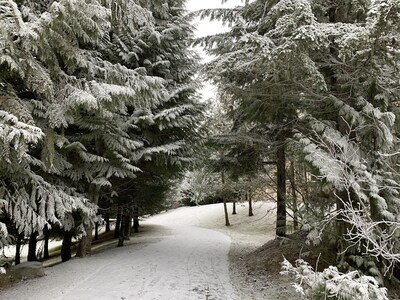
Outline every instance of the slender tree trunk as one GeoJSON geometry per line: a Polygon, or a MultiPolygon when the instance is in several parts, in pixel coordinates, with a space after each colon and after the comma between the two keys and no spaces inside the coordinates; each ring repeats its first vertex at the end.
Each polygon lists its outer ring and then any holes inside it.
{"type": "Polygon", "coordinates": [[[309,196],[308,179],[308,177],[307,169],[304,165],[304,188],[305,200],[308,204],[310,199],[309,196]]]}
{"type": "Polygon", "coordinates": [[[233,215],[237,214],[236,209],[236,200],[233,200],[233,208],[232,213],[233,215]]]}
{"type": "MultiPolygon", "coordinates": [[[[225,216],[225,226],[230,226],[229,218],[228,213],[226,198],[226,196],[224,195],[222,195],[223,199],[224,212],[225,216]]],[[[223,170],[221,173],[222,184],[224,185],[225,183],[225,176],[223,170]]]]}
{"type": "Polygon", "coordinates": [[[117,247],[123,247],[125,238],[125,228],[128,223],[127,223],[126,219],[128,218],[127,213],[125,208],[122,208],[121,223],[119,230],[119,234],[117,247]]]}
{"type": "Polygon", "coordinates": [[[285,150],[285,146],[282,142],[282,144],[278,146],[277,151],[277,212],[276,235],[279,236],[286,236],[286,177],[286,172],[285,167],[286,163],[285,150]]]}
{"type": "Polygon", "coordinates": [[[224,211],[225,217],[225,224],[226,226],[230,226],[229,218],[228,213],[226,198],[224,196],[223,198],[224,211]]]}
{"type": "Polygon", "coordinates": [[[108,210],[105,214],[105,232],[109,232],[111,231],[110,222],[110,214],[108,210]]]}
{"type": "Polygon", "coordinates": [[[28,255],[27,260],[30,261],[35,261],[39,260],[37,258],[36,252],[37,244],[37,238],[38,234],[39,233],[35,232],[31,234],[29,240],[28,255]]]}
{"type": "MultiPolygon", "coordinates": [[[[340,219],[340,215],[339,214],[336,226],[338,239],[337,244],[338,252],[342,252],[341,259],[340,257],[342,263],[344,259],[345,242],[343,236],[345,234],[347,225],[344,221],[340,219]]],[[[333,67],[329,67],[328,72],[328,78],[330,82],[330,88],[332,93],[336,93],[340,92],[337,77],[336,71],[333,67]]],[[[344,190],[342,191],[337,191],[336,207],[338,211],[344,209],[344,203],[352,201],[349,196],[349,191],[344,190]]],[[[330,6],[328,12],[329,23],[337,23],[337,0],[330,0],[329,3],[330,6]]],[[[350,130],[349,126],[347,122],[343,116],[339,115],[337,121],[337,129],[344,135],[348,135],[350,130]]],[[[331,39],[329,50],[332,57],[337,58],[338,56],[338,52],[334,38],[331,39]]]]}
{"type": "Polygon", "coordinates": [[[16,241],[15,256],[15,265],[16,265],[20,264],[21,260],[20,261],[21,250],[23,235],[19,234],[18,233],[16,241]]]}
{"type": "Polygon", "coordinates": [[[295,174],[295,170],[294,161],[291,161],[290,169],[291,171],[291,178],[290,183],[291,181],[291,186],[293,202],[293,226],[294,230],[297,230],[298,228],[298,215],[297,198],[296,189],[295,174]]]}
{"type": "Polygon", "coordinates": [[[95,229],[94,240],[98,240],[99,238],[99,222],[95,222],[95,229]]]}
{"type": "Polygon", "coordinates": [[[43,257],[44,259],[48,259],[49,257],[49,245],[50,231],[47,226],[46,226],[44,230],[44,242],[43,257]]]}
{"type": "Polygon", "coordinates": [[[250,188],[246,193],[247,193],[247,195],[249,207],[248,215],[251,216],[255,215],[253,213],[252,198],[252,192],[250,188]]]}
{"type": "Polygon", "coordinates": [[[62,262],[65,262],[71,259],[72,255],[71,249],[72,245],[72,237],[73,235],[71,231],[64,231],[63,238],[63,240],[61,250],[61,256],[62,262]]]}
{"type": "Polygon", "coordinates": [[[131,231],[132,225],[132,210],[129,208],[126,209],[126,214],[124,228],[124,239],[126,240],[130,240],[131,231]]]}
{"type": "Polygon", "coordinates": [[[119,238],[121,226],[122,212],[122,208],[118,208],[117,211],[117,216],[115,225],[114,234],[114,238],[119,238]]]}
{"type": "Polygon", "coordinates": [[[135,233],[138,233],[139,231],[139,209],[137,205],[134,206],[133,215],[133,229],[135,233]]]}

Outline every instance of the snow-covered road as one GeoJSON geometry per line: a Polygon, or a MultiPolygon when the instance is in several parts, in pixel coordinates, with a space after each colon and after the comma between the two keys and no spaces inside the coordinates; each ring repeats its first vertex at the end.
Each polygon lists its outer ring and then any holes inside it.
{"type": "Polygon", "coordinates": [[[69,262],[46,269],[46,276],[35,280],[26,282],[4,291],[0,291],[0,300],[53,300],[57,299],[68,300],[82,299],[86,300],[161,299],[237,299],[229,277],[228,253],[230,246],[230,238],[220,232],[181,224],[171,227],[170,222],[178,217],[168,213],[163,217],[148,221],[155,227],[162,226],[162,237],[156,237],[150,234],[140,236],[136,242],[133,236],[129,245],[122,248],[115,248],[105,251],[84,259],[74,259],[69,262]]]}

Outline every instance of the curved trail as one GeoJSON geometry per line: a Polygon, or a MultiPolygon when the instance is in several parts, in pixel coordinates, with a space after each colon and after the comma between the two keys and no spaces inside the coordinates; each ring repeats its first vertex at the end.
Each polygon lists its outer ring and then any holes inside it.
{"type": "Polygon", "coordinates": [[[228,253],[230,246],[230,238],[223,234],[214,230],[206,229],[181,224],[174,226],[170,225],[172,221],[177,225],[176,218],[172,212],[153,218],[145,223],[151,223],[153,228],[159,228],[156,232],[165,231],[162,235],[154,238],[154,232],[150,234],[146,233],[137,238],[133,236],[126,247],[111,249],[84,259],[74,259],[69,262],[45,269],[47,276],[23,283],[4,291],[0,291],[0,300],[18,300],[23,299],[36,300],[79,300],[96,300],[179,299],[238,299],[233,289],[229,275],[228,253]]]}

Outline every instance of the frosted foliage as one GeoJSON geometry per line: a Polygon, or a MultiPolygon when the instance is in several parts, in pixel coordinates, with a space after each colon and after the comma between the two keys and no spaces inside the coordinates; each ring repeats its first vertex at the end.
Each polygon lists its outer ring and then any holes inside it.
{"type": "Polygon", "coordinates": [[[37,143],[43,136],[42,131],[38,128],[19,121],[17,117],[8,113],[4,111],[0,110],[0,155],[1,159],[6,161],[7,163],[12,164],[13,156],[20,160],[26,159],[26,153],[28,149],[28,143],[37,143]]]}
{"type": "Polygon", "coordinates": [[[281,274],[293,276],[296,282],[293,285],[296,291],[301,295],[303,299],[325,298],[346,299],[373,300],[388,300],[387,292],[386,288],[379,287],[379,284],[373,277],[362,275],[357,271],[346,273],[339,272],[337,268],[332,266],[325,269],[321,272],[315,272],[308,263],[301,259],[296,260],[295,266],[285,259],[282,264],[282,270],[281,274]]]}
{"type": "Polygon", "coordinates": [[[305,154],[305,159],[314,165],[318,169],[321,176],[331,183],[339,190],[343,190],[348,188],[357,181],[357,172],[348,172],[348,166],[362,173],[364,172],[365,166],[362,161],[358,147],[337,131],[329,127],[322,123],[315,121],[312,126],[316,135],[316,139],[304,138],[300,133],[297,137],[305,154]]]}
{"type": "MultiPolygon", "coordinates": [[[[370,217],[364,213],[365,209],[364,210],[359,207],[355,207],[352,203],[343,202],[344,209],[340,216],[341,219],[351,226],[351,230],[346,231],[345,238],[349,245],[364,249],[362,254],[374,257],[384,265],[384,275],[386,275],[392,271],[395,265],[400,263],[400,246],[399,242],[400,234],[400,222],[395,220],[393,221],[375,221],[370,217]]],[[[386,207],[386,202],[382,198],[381,204],[386,207]]],[[[389,220],[394,218],[390,215],[389,220]]]]}
{"type": "Polygon", "coordinates": [[[72,224],[63,224],[61,221],[69,218],[66,216],[71,214],[75,211],[81,211],[83,219],[89,219],[95,216],[96,211],[96,207],[79,195],[73,196],[73,191],[68,191],[68,193],[61,188],[50,184],[46,182],[40,177],[30,174],[32,186],[30,190],[14,182],[14,192],[6,189],[3,181],[3,188],[0,189],[0,193],[5,202],[3,209],[14,222],[18,231],[26,236],[36,231],[40,233],[48,222],[62,226],[72,226],[72,224]]]}
{"type": "Polygon", "coordinates": [[[152,14],[147,10],[134,3],[134,1],[119,0],[117,1],[109,1],[109,6],[112,6],[112,10],[115,18],[119,18],[118,22],[127,25],[132,32],[142,26],[151,26],[154,24],[154,20],[152,14]]]}
{"type": "MultiPolygon", "coordinates": [[[[73,213],[79,213],[83,220],[82,231],[96,214],[96,207],[85,196],[70,188],[71,182],[85,194],[89,185],[107,189],[114,186],[116,178],[135,178],[142,170],[137,166],[141,159],[151,161],[155,157],[167,165],[181,166],[190,160],[185,153],[192,151],[186,142],[197,127],[194,123],[200,107],[190,98],[194,95],[194,87],[190,83],[196,63],[191,51],[186,51],[192,28],[181,10],[162,4],[123,0],[87,1],[69,0],[51,1],[49,6],[42,2],[0,0],[0,170],[2,175],[0,214],[11,218],[18,231],[27,235],[36,231],[41,232],[45,225],[56,224],[65,229],[75,228],[73,213]],[[157,137],[146,137],[147,132],[156,133],[157,137]],[[168,135],[159,133],[168,130],[168,135]]],[[[0,246],[7,240],[4,226],[0,224],[3,234],[0,246]]]]}
{"type": "MultiPolygon", "coordinates": [[[[374,171],[372,161],[376,160],[376,156],[371,158],[362,151],[363,144],[355,142],[349,135],[347,136],[321,122],[313,120],[311,125],[314,131],[313,137],[299,134],[296,137],[305,155],[305,159],[315,166],[318,171],[317,178],[325,180],[337,190],[347,192],[349,201],[336,195],[337,199],[342,202],[343,209],[333,214],[331,218],[325,219],[322,223],[326,223],[333,219],[339,218],[352,227],[344,236],[349,245],[362,249],[364,253],[382,260],[384,266],[385,273],[390,272],[395,264],[400,262],[399,250],[400,246],[398,237],[400,233],[400,223],[398,219],[398,204],[389,205],[389,203],[399,203],[398,183],[390,178],[392,173],[378,172],[374,171]],[[389,188],[387,180],[391,180],[392,188],[389,188]],[[380,217],[380,221],[375,220],[377,213],[380,217]],[[382,231],[382,226],[387,229],[382,231]]],[[[387,119],[379,125],[383,128],[393,124],[393,116],[389,113],[382,113],[365,104],[359,119],[353,123],[364,129],[370,126],[366,123],[369,118],[387,119]]],[[[381,149],[389,149],[392,144],[390,138],[385,144],[382,140],[381,149]]],[[[313,232],[314,236],[320,237],[320,231],[326,227],[320,225],[318,230],[313,232]]],[[[344,110],[344,116],[352,110],[344,110]]],[[[388,136],[392,136],[389,130],[388,136]]],[[[380,163],[384,163],[383,157],[380,163]]]]}
{"type": "MultiPolygon", "coordinates": [[[[9,241],[7,237],[8,237],[8,231],[5,223],[0,222],[0,248],[2,244],[3,245],[8,244],[9,241]]],[[[0,208],[2,207],[0,203],[0,208]]]]}
{"type": "Polygon", "coordinates": [[[289,34],[301,24],[303,25],[308,24],[314,22],[314,18],[309,1],[305,0],[283,0],[285,1],[280,1],[266,14],[264,19],[266,23],[265,25],[271,26],[270,22],[274,22],[275,29],[268,32],[272,37],[285,35],[289,34]]]}

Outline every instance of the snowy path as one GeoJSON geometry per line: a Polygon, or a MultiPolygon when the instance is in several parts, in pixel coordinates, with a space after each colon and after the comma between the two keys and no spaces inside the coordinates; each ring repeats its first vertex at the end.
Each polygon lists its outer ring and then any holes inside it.
{"type": "Polygon", "coordinates": [[[51,300],[55,299],[64,300],[90,300],[167,299],[237,299],[229,277],[228,253],[230,246],[230,238],[219,232],[180,224],[176,227],[171,227],[168,223],[174,219],[174,214],[168,214],[149,222],[160,226],[168,233],[159,238],[149,235],[139,237],[141,243],[136,243],[135,237],[130,238],[132,243],[125,247],[108,250],[85,259],[78,259],[46,269],[47,276],[18,285],[6,291],[0,291],[0,300],[51,300]]]}

